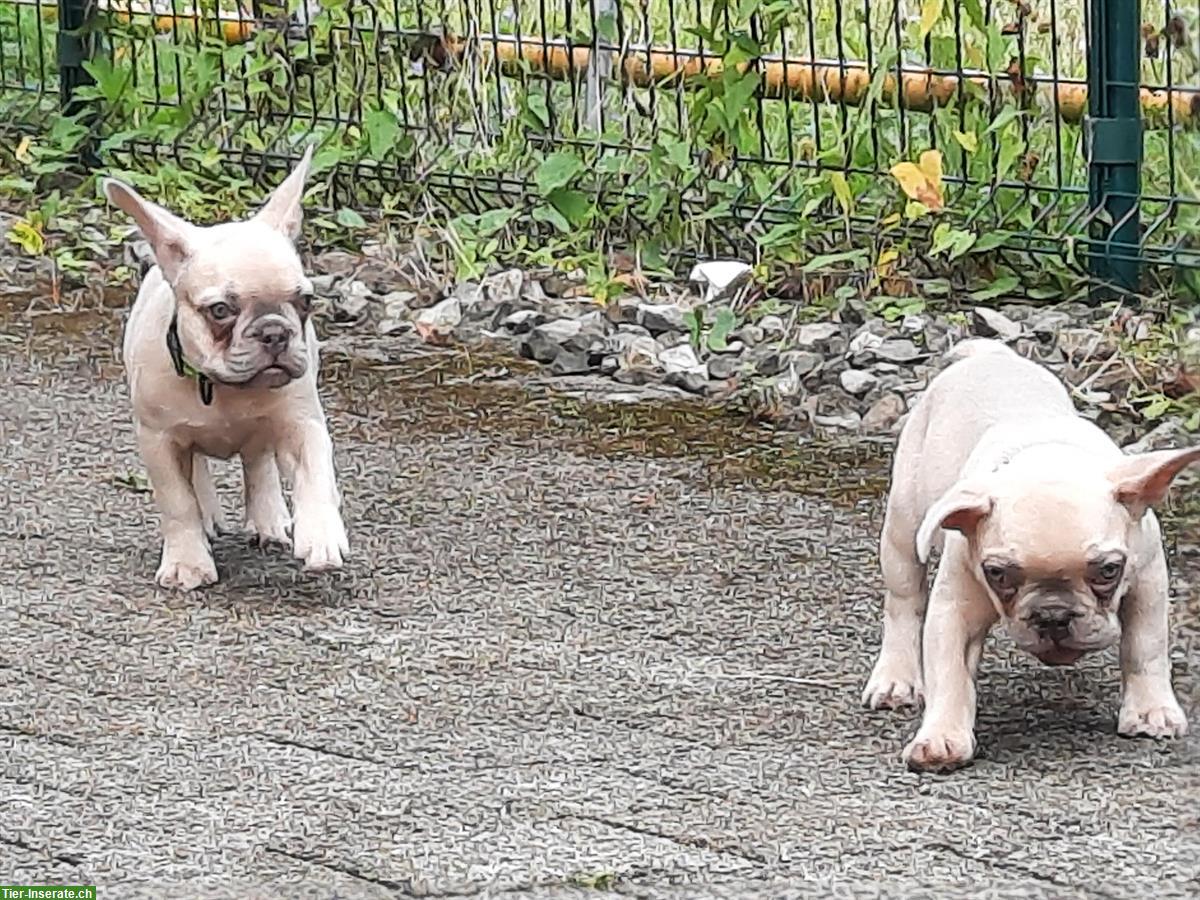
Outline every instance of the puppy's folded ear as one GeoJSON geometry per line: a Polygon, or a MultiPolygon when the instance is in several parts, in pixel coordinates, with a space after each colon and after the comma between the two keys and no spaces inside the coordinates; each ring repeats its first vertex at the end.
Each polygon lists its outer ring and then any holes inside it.
{"type": "Polygon", "coordinates": [[[299,238],[303,219],[302,205],[304,190],[309,175],[315,144],[309,144],[301,160],[289,175],[274,191],[254,219],[282,233],[294,242],[299,238]]]}
{"type": "Polygon", "coordinates": [[[1200,447],[1157,451],[1130,456],[1113,466],[1108,473],[1109,480],[1113,483],[1115,499],[1128,508],[1135,521],[1140,520],[1147,510],[1163,502],[1174,479],[1189,465],[1200,460],[1200,447]]]}
{"type": "Polygon", "coordinates": [[[970,537],[984,518],[992,512],[994,501],[990,495],[976,487],[960,483],[950,488],[927,512],[917,532],[916,547],[918,558],[922,564],[928,563],[936,532],[940,529],[954,530],[970,537]]]}
{"type": "Polygon", "coordinates": [[[149,242],[156,261],[168,282],[173,285],[195,245],[197,228],[159,205],[143,198],[131,187],[115,179],[106,178],[102,185],[105,195],[110,202],[125,212],[133,219],[144,238],[149,242]]]}

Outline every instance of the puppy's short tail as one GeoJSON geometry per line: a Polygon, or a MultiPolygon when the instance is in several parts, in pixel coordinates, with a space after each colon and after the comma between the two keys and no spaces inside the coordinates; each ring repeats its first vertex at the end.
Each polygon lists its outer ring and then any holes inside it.
{"type": "Polygon", "coordinates": [[[990,338],[968,338],[951,347],[943,356],[947,364],[988,353],[1016,353],[1011,348],[1001,341],[990,338]]]}

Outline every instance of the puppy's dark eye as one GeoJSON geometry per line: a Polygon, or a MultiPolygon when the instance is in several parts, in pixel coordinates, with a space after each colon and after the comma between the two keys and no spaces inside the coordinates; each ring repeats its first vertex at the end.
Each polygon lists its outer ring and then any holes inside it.
{"type": "Polygon", "coordinates": [[[1015,596],[1021,580],[1020,570],[1016,566],[997,563],[985,562],[982,566],[982,572],[990,588],[1002,599],[1007,600],[1015,596]]]}
{"type": "Polygon", "coordinates": [[[1089,573],[1089,581],[1098,586],[1110,586],[1121,578],[1124,570],[1124,562],[1116,560],[1108,560],[1094,565],[1089,573]]]}
{"type": "Polygon", "coordinates": [[[229,304],[222,301],[214,304],[208,307],[208,311],[212,318],[219,321],[226,319],[234,315],[234,308],[229,304]]]}

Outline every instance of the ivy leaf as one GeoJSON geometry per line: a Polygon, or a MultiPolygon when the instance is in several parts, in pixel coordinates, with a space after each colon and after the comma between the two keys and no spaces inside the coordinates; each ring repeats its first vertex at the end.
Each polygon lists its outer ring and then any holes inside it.
{"type": "Polygon", "coordinates": [[[956,130],[953,133],[956,140],[965,151],[972,154],[976,152],[978,148],[978,139],[976,134],[972,131],[965,132],[956,130]]]}
{"type": "Polygon", "coordinates": [[[533,114],[543,127],[550,127],[550,116],[545,97],[543,94],[531,92],[526,97],[526,107],[533,114]]]}
{"type": "Polygon", "coordinates": [[[980,302],[994,299],[1008,293],[1018,286],[1020,282],[1018,277],[1013,274],[996,279],[989,287],[970,293],[970,298],[975,301],[980,302]]]}
{"type": "Polygon", "coordinates": [[[394,148],[400,133],[400,127],[395,116],[387,109],[375,109],[366,114],[363,121],[363,126],[368,138],[368,146],[371,157],[377,160],[381,160],[389,154],[394,148]]]}
{"type": "Polygon", "coordinates": [[[353,229],[364,228],[366,223],[362,216],[354,210],[349,208],[343,207],[336,213],[336,220],[338,224],[344,227],[353,229]]]}
{"type": "Polygon", "coordinates": [[[691,341],[693,347],[699,347],[700,338],[700,334],[703,327],[703,310],[700,306],[684,313],[683,319],[689,330],[691,341]]]}
{"type": "Polygon", "coordinates": [[[533,218],[537,221],[550,224],[560,232],[565,234],[571,231],[570,223],[552,205],[546,204],[541,204],[532,211],[533,218]]]}
{"type": "Polygon", "coordinates": [[[1169,410],[1171,406],[1171,400],[1164,396],[1158,396],[1148,404],[1142,408],[1141,412],[1143,417],[1148,420],[1154,420],[1159,418],[1169,410]]]}
{"type": "Polygon", "coordinates": [[[546,198],[553,207],[573,225],[579,226],[585,223],[592,217],[592,206],[586,194],[577,190],[559,189],[548,194],[546,198]]]}
{"type": "Polygon", "coordinates": [[[736,326],[736,317],[732,310],[723,307],[718,312],[707,338],[708,348],[713,351],[721,351],[727,347],[727,338],[736,326]]]}
{"type": "Polygon", "coordinates": [[[851,191],[845,174],[839,171],[830,171],[830,180],[833,188],[834,194],[846,215],[851,213],[853,203],[851,191]]]}
{"type": "Polygon", "coordinates": [[[565,151],[559,151],[546,158],[541,164],[536,172],[535,179],[540,194],[544,197],[565,186],[584,169],[584,163],[575,154],[565,151]]]}
{"type": "Polygon", "coordinates": [[[922,0],[919,37],[922,41],[927,37],[942,14],[944,0],[922,0]]]}

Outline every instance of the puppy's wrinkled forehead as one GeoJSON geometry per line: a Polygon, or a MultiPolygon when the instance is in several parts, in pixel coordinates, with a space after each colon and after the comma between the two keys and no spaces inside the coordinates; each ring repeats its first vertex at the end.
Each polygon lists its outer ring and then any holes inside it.
{"type": "Polygon", "coordinates": [[[1029,481],[1014,478],[996,494],[996,511],[987,541],[992,546],[1006,549],[1019,558],[1024,567],[1048,573],[1083,568],[1097,553],[1123,547],[1126,522],[1108,484],[1082,474],[1078,476],[1029,481]]]}
{"type": "Polygon", "coordinates": [[[285,298],[295,293],[308,283],[299,257],[291,241],[277,231],[254,222],[243,222],[214,227],[210,230],[202,247],[197,249],[185,272],[185,279],[191,292],[230,287],[239,295],[248,298],[285,298]]]}

